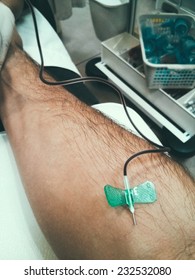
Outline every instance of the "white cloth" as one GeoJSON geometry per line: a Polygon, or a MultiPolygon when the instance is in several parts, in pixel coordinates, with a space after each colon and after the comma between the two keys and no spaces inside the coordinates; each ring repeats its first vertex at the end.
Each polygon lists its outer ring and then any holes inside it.
{"type": "MultiPolygon", "coordinates": [[[[38,26],[40,39],[43,50],[44,62],[45,66],[57,66],[66,68],[75,72],[79,73],[78,70],[72,61],[64,45],[46,19],[41,15],[39,11],[35,9],[36,14],[36,18],[38,22],[38,26]]],[[[34,27],[31,14],[29,13],[24,16],[21,19],[17,24],[17,29],[23,41],[23,46],[26,52],[36,61],[40,64],[40,57],[39,52],[36,41],[34,27]]]]}
{"type": "Polygon", "coordinates": [[[15,20],[13,13],[11,11],[6,5],[1,2],[0,3],[0,24],[1,28],[0,37],[0,72],[7,53],[8,47],[12,38],[12,33],[15,20]],[[6,25],[6,29],[5,27],[6,25]]]}

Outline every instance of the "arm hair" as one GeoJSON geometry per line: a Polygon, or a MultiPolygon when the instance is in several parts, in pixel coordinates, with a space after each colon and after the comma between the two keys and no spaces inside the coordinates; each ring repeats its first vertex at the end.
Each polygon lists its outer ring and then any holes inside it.
{"type": "Polygon", "coordinates": [[[128,209],[120,207],[113,210],[107,203],[104,193],[104,185],[108,184],[123,188],[123,164],[128,157],[141,150],[152,148],[147,142],[128,132],[114,123],[98,112],[82,103],[62,87],[50,87],[42,83],[38,77],[38,68],[24,53],[16,48],[12,51],[2,72],[2,80],[0,86],[0,114],[10,140],[25,188],[28,197],[36,217],[45,235],[59,258],[64,259],[190,259],[195,257],[194,239],[195,221],[195,200],[194,181],[181,166],[165,155],[159,154],[151,154],[145,155],[135,160],[130,164],[128,172],[132,187],[147,180],[152,181],[156,187],[158,195],[158,201],[150,205],[137,205],[135,213],[138,225],[134,226],[128,209]]]}

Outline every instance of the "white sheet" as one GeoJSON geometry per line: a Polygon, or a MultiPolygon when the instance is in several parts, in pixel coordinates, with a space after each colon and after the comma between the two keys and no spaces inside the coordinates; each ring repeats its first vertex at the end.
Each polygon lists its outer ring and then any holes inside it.
{"type": "MultiPolygon", "coordinates": [[[[65,47],[59,37],[44,17],[41,15],[39,11],[35,9],[36,14],[36,18],[38,22],[38,26],[40,39],[43,50],[44,62],[45,66],[57,66],[66,68],[75,72],[79,73],[78,70],[72,61],[65,47]]],[[[31,14],[29,13],[22,17],[21,19],[17,24],[17,29],[23,41],[23,46],[26,52],[36,61],[40,64],[40,57],[36,41],[34,27],[31,14]]]]}

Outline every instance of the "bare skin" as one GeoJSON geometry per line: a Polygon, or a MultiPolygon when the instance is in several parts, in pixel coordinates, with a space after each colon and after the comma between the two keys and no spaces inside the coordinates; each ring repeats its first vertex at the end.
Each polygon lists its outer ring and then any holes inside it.
{"type": "Polygon", "coordinates": [[[1,73],[0,90],[0,116],[6,129],[20,172],[26,192],[38,222],[57,256],[61,259],[195,259],[194,233],[195,229],[195,181],[186,173],[183,168],[166,156],[161,154],[151,154],[145,155],[132,162],[127,172],[132,186],[150,180],[155,184],[159,198],[155,204],[136,206],[137,226],[134,226],[128,209],[121,207],[114,209],[109,206],[104,195],[104,186],[108,184],[123,188],[123,164],[128,157],[141,150],[152,148],[147,142],[126,131],[91,108],[82,103],[63,88],[59,87],[50,87],[42,83],[38,77],[38,67],[13,43],[1,73]]]}

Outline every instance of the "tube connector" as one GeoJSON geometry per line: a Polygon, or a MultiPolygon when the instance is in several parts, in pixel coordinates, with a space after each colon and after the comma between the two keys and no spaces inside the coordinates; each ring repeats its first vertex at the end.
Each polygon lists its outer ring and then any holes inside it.
{"type": "Polygon", "coordinates": [[[105,193],[108,204],[112,207],[124,206],[128,206],[133,218],[134,225],[136,225],[135,213],[134,204],[147,204],[154,203],[157,199],[157,197],[155,187],[153,183],[149,181],[147,181],[132,188],[130,188],[130,185],[127,177],[124,177],[124,181],[125,189],[116,188],[110,185],[106,185],[104,188],[105,193]]]}
{"type": "Polygon", "coordinates": [[[127,176],[125,174],[124,179],[124,185],[126,192],[125,191],[126,196],[126,200],[129,207],[130,212],[132,213],[134,225],[136,225],[135,215],[134,212],[135,212],[134,205],[131,194],[129,181],[127,176]]]}

